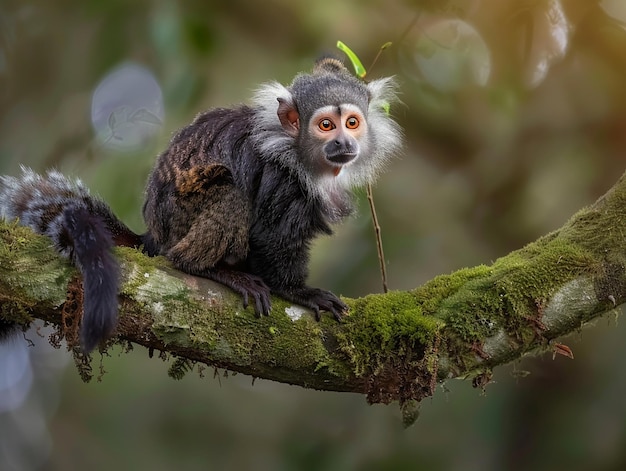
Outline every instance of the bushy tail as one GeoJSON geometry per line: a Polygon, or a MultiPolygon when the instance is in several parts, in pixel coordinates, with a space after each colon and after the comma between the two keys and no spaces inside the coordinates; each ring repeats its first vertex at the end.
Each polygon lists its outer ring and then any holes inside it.
{"type": "Polygon", "coordinates": [[[0,176],[0,216],[7,220],[18,219],[20,223],[51,239],[59,253],[68,258],[83,273],[84,311],[80,332],[80,342],[84,351],[89,352],[102,340],[108,337],[116,326],[118,308],[119,266],[111,251],[114,245],[140,245],[140,238],[121,223],[104,202],[92,196],[80,180],[71,180],[56,171],[49,171],[44,177],[27,168],[23,167],[21,177],[0,176]]]}

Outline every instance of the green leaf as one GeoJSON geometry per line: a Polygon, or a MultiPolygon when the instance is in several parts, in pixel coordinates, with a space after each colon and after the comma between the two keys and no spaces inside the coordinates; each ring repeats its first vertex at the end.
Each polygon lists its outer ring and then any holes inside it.
{"type": "Polygon", "coordinates": [[[337,48],[346,54],[350,60],[355,70],[355,74],[360,78],[364,78],[367,73],[365,68],[360,60],[356,54],[346,45],[341,41],[337,41],[337,48]]]}

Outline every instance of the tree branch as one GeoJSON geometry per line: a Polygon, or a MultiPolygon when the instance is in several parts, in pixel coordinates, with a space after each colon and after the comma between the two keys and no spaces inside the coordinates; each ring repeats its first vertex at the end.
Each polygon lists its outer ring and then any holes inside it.
{"type": "MultiPolygon", "coordinates": [[[[492,368],[521,357],[527,352],[552,348],[567,353],[567,347],[551,344],[552,339],[577,330],[586,322],[612,310],[626,300],[626,181],[624,177],[593,205],[576,213],[564,227],[487,266],[483,265],[440,276],[414,290],[347,299],[351,312],[341,324],[327,316],[318,324],[307,310],[274,297],[271,316],[256,319],[250,309],[242,310],[240,297],[214,282],[174,271],[163,258],[149,258],[131,249],[116,249],[123,268],[123,284],[120,296],[120,319],[115,342],[139,344],[153,350],[168,352],[179,358],[170,369],[173,377],[183,373],[193,361],[272,380],[323,390],[360,392],[371,402],[400,401],[402,405],[432,395],[437,382],[454,377],[470,377],[478,387],[488,383],[492,368]]],[[[27,325],[36,317],[56,325],[71,347],[77,344],[77,327],[82,301],[81,283],[76,271],[54,253],[48,240],[12,223],[0,225],[0,319],[27,325]]]]}

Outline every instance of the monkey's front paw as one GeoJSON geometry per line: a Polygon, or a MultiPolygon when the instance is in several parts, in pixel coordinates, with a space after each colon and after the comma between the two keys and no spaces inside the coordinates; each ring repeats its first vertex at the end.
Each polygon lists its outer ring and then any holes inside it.
{"type": "Polygon", "coordinates": [[[334,294],[332,292],[316,288],[303,287],[278,293],[276,293],[284,298],[314,310],[316,320],[321,320],[321,310],[331,312],[337,321],[341,321],[342,317],[348,310],[348,306],[334,294]]]}

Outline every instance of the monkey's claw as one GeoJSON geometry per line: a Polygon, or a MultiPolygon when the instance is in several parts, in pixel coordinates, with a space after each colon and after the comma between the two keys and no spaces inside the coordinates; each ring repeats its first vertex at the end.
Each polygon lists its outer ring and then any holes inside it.
{"type": "Polygon", "coordinates": [[[242,296],[244,310],[250,303],[250,298],[252,298],[254,308],[256,316],[269,315],[271,311],[270,289],[260,277],[248,273],[231,270],[217,270],[210,273],[211,278],[229,287],[242,296]]]}
{"type": "Polygon", "coordinates": [[[271,311],[270,290],[260,277],[252,275],[246,274],[233,289],[241,294],[243,299],[243,305],[244,309],[248,307],[250,298],[252,298],[255,314],[258,318],[264,315],[269,315],[271,311]]]}
{"type": "Polygon", "coordinates": [[[305,287],[277,293],[275,293],[286,299],[309,308],[313,310],[317,321],[321,320],[321,311],[329,311],[337,321],[341,321],[343,316],[348,310],[348,306],[334,294],[332,292],[316,288],[311,288],[305,287]]]}

